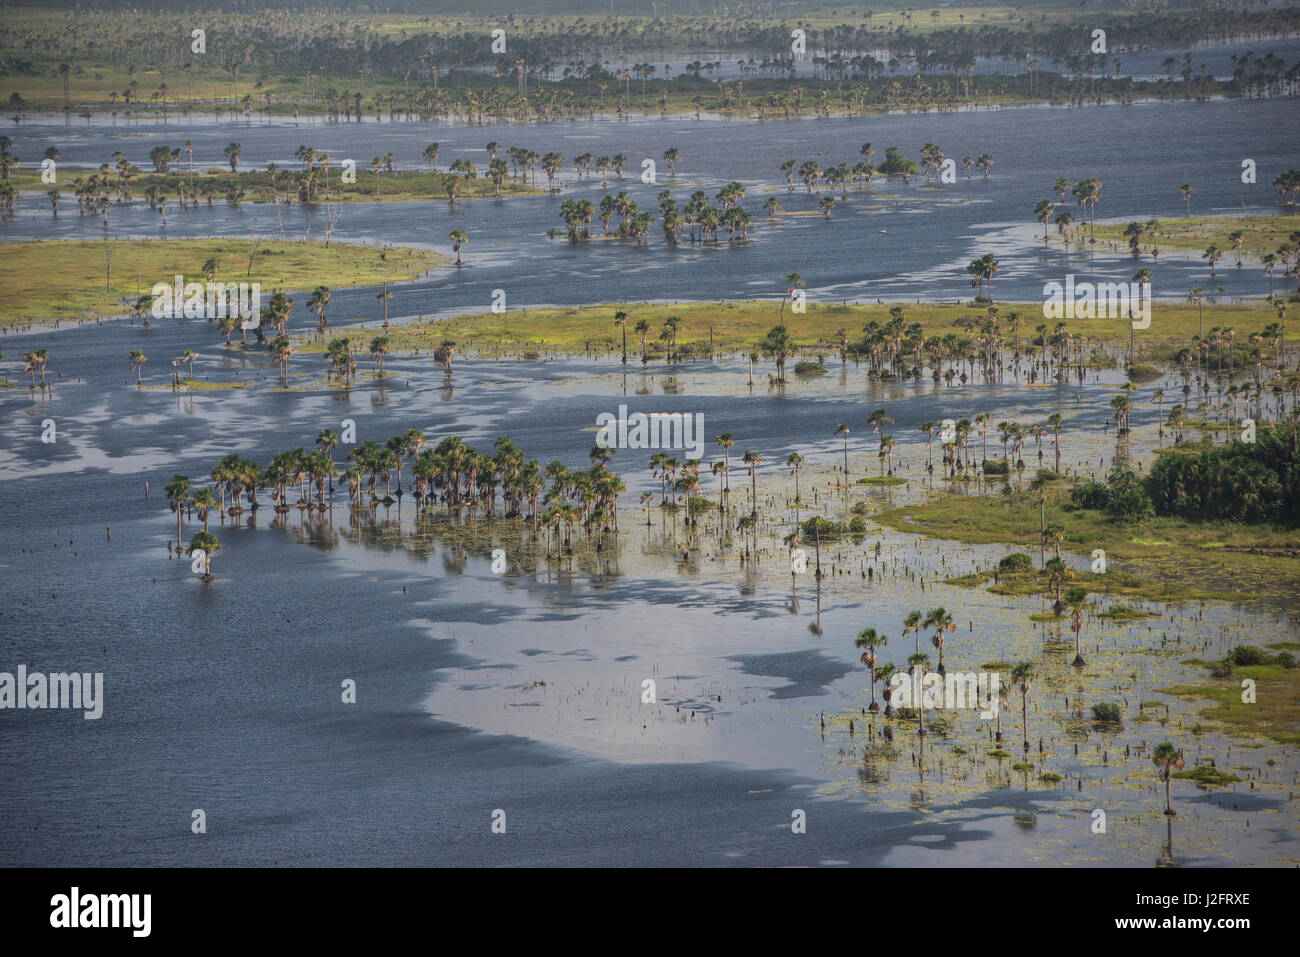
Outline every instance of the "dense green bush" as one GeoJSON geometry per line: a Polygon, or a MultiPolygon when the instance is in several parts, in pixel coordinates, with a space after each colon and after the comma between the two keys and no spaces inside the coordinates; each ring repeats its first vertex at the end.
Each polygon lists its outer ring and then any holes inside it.
{"type": "Polygon", "coordinates": [[[1300,465],[1296,457],[1297,421],[1293,417],[1276,430],[1258,429],[1256,443],[1231,442],[1225,445],[1209,445],[1197,450],[1167,451],[1158,456],[1145,484],[1156,513],[1198,519],[1222,519],[1255,524],[1263,523],[1292,526],[1300,524],[1300,465]]]}
{"type": "Polygon", "coordinates": [[[1071,493],[1072,502],[1079,507],[1102,510],[1115,517],[1126,520],[1136,520],[1148,516],[1152,510],[1152,502],[1141,480],[1130,470],[1117,465],[1111,472],[1106,483],[1089,481],[1076,486],[1071,493]]]}
{"type": "Polygon", "coordinates": [[[1109,723],[1116,723],[1121,721],[1122,715],[1122,708],[1117,703],[1107,702],[1091,706],[1093,721],[1109,723]]]}
{"type": "Polygon", "coordinates": [[[1015,573],[1029,571],[1033,567],[1031,558],[1023,552],[1014,552],[1001,559],[998,566],[999,570],[1004,573],[1015,573]]]}

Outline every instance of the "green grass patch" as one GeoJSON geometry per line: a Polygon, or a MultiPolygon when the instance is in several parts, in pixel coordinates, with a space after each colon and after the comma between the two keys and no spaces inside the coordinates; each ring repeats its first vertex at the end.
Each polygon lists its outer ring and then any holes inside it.
{"type": "Polygon", "coordinates": [[[1190,769],[1174,772],[1172,776],[1177,779],[1190,780],[1204,787],[1218,787],[1240,782],[1242,779],[1237,776],[1207,765],[1203,765],[1194,769],[1190,769]]]}
{"type": "MultiPolygon", "coordinates": [[[[426,250],[314,242],[256,241],[233,239],[54,241],[8,241],[0,258],[0,326],[127,314],[139,294],[147,294],[155,283],[171,283],[180,273],[186,281],[205,282],[202,267],[209,258],[216,261],[215,282],[260,282],[264,303],[274,290],[310,290],[322,284],[332,289],[404,281],[448,262],[447,258],[426,250]]],[[[296,298],[290,326],[300,326],[316,319],[307,309],[305,296],[296,298]]]]}

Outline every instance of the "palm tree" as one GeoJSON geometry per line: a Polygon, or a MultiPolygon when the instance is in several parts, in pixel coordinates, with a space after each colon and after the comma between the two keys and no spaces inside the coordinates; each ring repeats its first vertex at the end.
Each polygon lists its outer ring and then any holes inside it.
{"type": "Polygon", "coordinates": [[[190,481],[187,476],[174,474],[170,482],[165,486],[164,493],[171,509],[176,514],[177,522],[177,545],[179,548],[182,532],[182,521],[185,508],[190,500],[190,481]]]}
{"type": "Polygon", "coordinates": [[[1030,489],[1038,493],[1040,508],[1040,564],[1045,565],[1046,524],[1045,519],[1045,503],[1051,479],[1041,471],[1030,484],[1030,489]]]}
{"type": "MultiPolygon", "coordinates": [[[[328,457],[331,467],[334,463],[333,452],[340,444],[339,436],[333,430],[325,429],[319,432],[317,439],[317,447],[321,451],[328,457]]],[[[330,477],[329,490],[332,495],[333,491],[332,474],[330,477]]]]}
{"type": "Polygon", "coordinates": [[[847,442],[850,432],[850,427],[845,423],[841,423],[836,426],[834,434],[843,436],[843,449],[844,465],[845,485],[847,486],[849,472],[847,458],[847,442]]]}
{"type": "Polygon", "coordinates": [[[762,453],[752,450],[747,450],[744,454],[742,458],[743,463],[747,466],[751,479],[751,514],[756,517],[757,513],[756,504],[756,468],[762,464],[762,453]]]}
{"type": "Polygon", "coordinates": [[[642,360],[643,365],[647,363],[648,359],[646,352],[646,340],[651,328],[648,321],[644,319],[639,319],[636,324],[634,330],[640,336],[642,360]]]}
{"type": "Polygon", "coordinates": [[[193,494],[192,504],[204,526],[204,531],[208,531],[209,512],[216,504],[211,488],[203,487],[193,494]]]}
{"type": "Polygon", "coordinates": [[[889,638],[883,634],[878,634],[874,628],[867,628],[859,632],[854,646],[863,650],[859,660],[868,668],[869,673],[871,692],[871,702],[869,709],[873,714],[879,711],[874,692],[874,687],[876,675],[877,648],[885,646],[889,638]]]}
{"type": "Polygon", "coordinates": [[[212,556],[221,546],[216,536],[204,529],[195,533],[188,547],[187,554],[191,555],[196,550],[202,551],[204,555],[204,580],[209,582],[212,578],[211,571],[211,562],[212,556]]]}
{"type": "Polygon", "coordinates": [[[1185,767],[1182,751],[1167,741],[1156,746],[1152,754],[1152,762],[1159,770],[1159,776],[1166,786],[1166,809],[1164,813],[1169,816],[1173,816],[1177,813],[1172,809],[1170,789],[1170,781],[1174,771],[1181,770],[1185,767]]]}
{"type": "Polygon", "coordinates": [[[1217,263],[1222,257],[1222,252],[1216,244],[1210,244],[1202,254],[1202,258],[1207,260],[1210,265],[1212,278],[1216,276],[1215,268],[1217,263]]]}
{"type": "Polygon", "coordinates": [[[223,155],[229,163],[232,172],[238,172],[238,168],[242,151],[242,146],[236,142],[231,142],[223,149],[223,155]]]}
{"type": "Polygon", "coordinates": [[[945,675],[946,671],[943,658],[944,640],[944,633],[956,632],[956,624],[943,607],[936,607],[929,612],[922,623],[921,628],[934,628],[935,632],[932,638],[932,643],[939,653],[939,660],[937,670],[938,674],[945,675]]]}
{"type": "Polygon", "coordinates": [[[1034,208],[1034,212],[1036,219],[1044,226],[1044,242],[1048,240],[1047,224],[1051,217],[1054,210],[1053,204],[1047,200],[1042,200],[1037,203],[1034,208]]]}
{"type": "Polygon", "coordinates": [[[1071,613],[1071,625],[1076,641],[1076,656],[1071,665],[1082,666],[1087,664],[1081,653],[1080,638],[1083,625],[1083,610],[1087,592],[1085,588],[1078,586],[1070,588],[1066,594],[1066,603],[1071,613]]]}
{"type": "Polygon", "coordinates": [[[1027,757],[1030,746],[1027,729],[1027,698],[1032,686],[1032,682],[1036,676],[1033,662],[1023,661],[1018,663],[1013,667],[1011,675],[1013,685],[1020,688],[1022,695],[1022,710],[1023,732],[1024,736],[1023,747],[1027,757]]]}
{"type": "Polygon", "coordinates": [[[141,368],[148,358],[141,350],[135,349],[130,351],[128,358],[130,363],[130,369],[137,372],[137,382],[139,388],[142,384],[142,375],[141,368]]]}
{"type": "Polygon", "coordinates": [[[390,351],[390,340],[388,336],[381,336],[373,338],[369,347],[369,353],[372,360],[375,361],[378,367],[377,378],[383,378],[384,374],[384,363],[385,357],[390,351]]]}
{"type": "MultiPolygon", "coordinates": [[[[313,290],[308,302],[308,310],[318,315],[318,329],[323,330],[327,323],[325,311],[332,299],[331,289],[321,284],[313,290]]],[[[384,308],[387,312],[387,304],[384,308]]]]}
{"type": "Polygon", "coordinates": [[[919,642],[919,634],[922,627],[923,617],[922,613],[918,610],[914,610],[905,617],[903,625],[903,638],[905,639],[907,634],[911,633],[915,635],[915,653],[920,655],[919,642]]]}
{"type": "Polygon", "coordinates": [[[796,483],[796,492],[795,499],[796,505],[800,502],[799,475],[805,464],[805,458],[801,454],[792,452],[787,456],[786,463],[795,479],[796,483]]]}
{"type": "MultiPolygon", "coordinates": [[[[273,354],[273,359],[280,367],[282,371],[282,380],[287,387],[288,364],[289,359],[295,350],[288,338],[282,335],[277,337],[269,344],[273,354]]],[[[192,360],[191,362],[191,380],[192,378],[192,360]]]]}
{"type": "Polygon", "coordinates": [[[782,302],[779,318],[783,318],[783,313],[786,302],[791,301],[797,290],[805,286],[806,282],[798,272],[791,272],[785,279],[785,296],[782,302]]]}
{"type": "Polygon", "coordinates": [[[759,345],[761,351],[775,359],[777,370],[776,383],[782,384],[786,382],[784,371],[787,359],[795,347],[784,325],[778,325],[773,327],[759,345]]]}
{"type": "Polygon", "coordinates": [[[440,144],[436,143],[432,143],[425,147],[423,153],[423,157],[428,163],[431,172],[436,170],[436,162],[439,154],[440,144]]]}
{"type": "MultiPolygon", "coordinates": [[[[922,685],[924,677],[929,671],[929,660],[928,655],[917,653],[910,656],[908,660],[909,671],[914,673],[919,669],[922,685]]],[[[926,733],[923,721],[923,692],[918,691],[915,702],[918,716],[918,737],[924,737],[926,733]]]]}
{"type": "Polygon", "coordinates": [[[449,235],[453,250],[457,256],[456,264],[458,267],[462,265],[460,250],[463,244],[468,243],[467,235],[464,230],[458,228],[451,231],[449,235]]]}
{"type": "Polygon", "coordinates": [[[1190,217],[1190,200],[1195,190],[1190,184],[1186,183],[1179,186],[1179,191],[1181,198],[1186,202],[1186,211],[1185,216],[1190,217]]]}
{"type": "Polygon", "coordinates": [[[616,326],[620,328],[622,332],[622,364],[626,365],[627,361],[627,324],[629,317],[628,313],[620,310],[616,312],[614,320],[616,326]]]}

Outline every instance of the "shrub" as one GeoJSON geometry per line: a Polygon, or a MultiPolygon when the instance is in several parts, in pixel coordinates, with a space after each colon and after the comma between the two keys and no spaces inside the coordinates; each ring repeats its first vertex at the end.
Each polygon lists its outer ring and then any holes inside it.
{"type": "Polygon", "coordinates": [[[1149,382],[1160,377],[1162,373],[1156,368],[1148,364],[1136,364],[1128,368],[1128,378],[1135,383],[1149,382]]]}
{"type": "Polygon", "coordinates": [[[1103,510],[1114,517],[1130,521],[1146,517],[1152,512],[1152,502],[1142,481],[1131,471],[1121,466],[1112,470],[1106,483],[1089,481],[1076,486],[1071,493],[1071,500],[1077,506],[1090,509],[1103,510]]]}
{"type": "Polygon", "coordinates": [[[1228,656],[1234,665],[1243,666],[1259,665],[1268,663],[1269,656],[1259,649],[1250,646],[1238,645],[1228,656]]]}
{"type": "Polygon", "coordinates": [[[1006,573],[1015,573],[1028,571],[1032,570],[1032,560],[1028,555],[1022,552],[1016,552],[1006,556],[1000,560],[998,567],[1001,572],[1006,573]]]}
{"type": "Polygon", "coordinates": [[[1122,717],[1122,709],[1117,703],[1111,702],[1107,702],[1099,704],[1093,705],[1091,710],[1094,721],[1108,723],[1119,723],[1122,717]]]}

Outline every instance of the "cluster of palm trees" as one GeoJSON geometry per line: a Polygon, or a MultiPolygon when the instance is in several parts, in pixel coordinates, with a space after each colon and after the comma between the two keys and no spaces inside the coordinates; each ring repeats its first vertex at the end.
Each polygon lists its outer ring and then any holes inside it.
{"type": "Polygon", "coordinates": [[[196,513],[206,532],[212,510],[223,516],[258,508],[258,490],[268,488],[274,509],[279,513],[295,508],[323,510],[329,508],[336,477],[347,489],[352,507],[372,506],[400,501],[403,495],[402,472],[409,467],[408,489],[422,510],[437,504],[489,518],[500,515],[532,523],[535,535],[541,527],[557,532],[554,543],[564,553],[573,553],[573,529],[578,525],[590,534],[618,528],[618,497],[627,490],[622,480],[606,467],[614,449],[593,447],[590,470],[571,469],[554,460],[543,469],[536,460],[529,460],[507,436],[498,437],[491,453],[480,452],[453,435],[430,449],[422,431],[412,428],[384,442],[365,440],[347,453],[348,466],[340,473],[334,454],[340,443],[337,433],[327,429],[320,432],[314,449],[299,448],[274,455],[265,467],[232,452],[211,469],[211,487],[193,488],[187,475],[175,475],[164,491],[177,521],[177,541],[182,538],[184,517],[196,513]]]}
{"type": "MultiPolygon", "coordinates": [[[[920,650],[920,635],[932,630],[931,643],[939,652],[936,674],[945,675],[946,669],[943,655],[946,635],[956,631],[956,626],[948,612],[942,607],[937,607],[925,614],[918,610],[911,611],[903,618],[902,633],[904,640],[910,633],[915,639],[915,651],[908,656],[906,672],[924,677],[930,670],[931,663],[928,655],[920,650]]],[[[864,628],[854,639],[854,646],[861,651],[859,659],[868,670],[871,698],[868,710],[875,715],[879,710],[874,687],[879,682],[884,686],[885,703],[884,717],[893,717],[892,682],[898,669],[893,663],[879,663],[880,649],[888,645],[889,637],[873,628],[864,628]]],[[[1010,673],[1011,685],[1022,692],[1023,746],[1027,755],[1030,747],[1027,723],[1028,697],[1036,676],[1036,669],[1032,662],[1022,661],[1013,666],[1010,673]]],[[[1002,694],[1010,689],[1003,685],[997,690],[999,699],[995,742],[1002,744],[1001,716],[1002,694]]],[[[925,736],[923,699],[918,696],[914,703],[918,721],[918,736],[925,736]]]]}
{"type": "MultiPolygon", "coordinates": [[[[1058,202],[1064,202],[1067,191],[1071,193],[1080,207],[1089,226],[1089,241],[1094,242],[1092,231],[1095,220],[1095,208],[1100,199],[1102,184],[1097,178],[1090,177],[1071,186],[1065,178],[1057,177],[1053,188],[1058,202]]],[[[1056,225],[1058,233],[1065,239],[1067,246],[1071,239],[1069,230],[1074,220],[1073,214],[1066,209],[1058,213],[1056,205],[1051,200],[1040,200],[1033,208],[1035,218],[1044,228],[1044,242],[1048,241],[1047,225],[1050,221],[1056,225]]],[[[1147,226],[1154,227],[1156,221],[1152,220],[1147,226]]]]}
{"type": "Polygon", "coordinates": [[[21,360],[23,364],[22,372],[30,377],[30,389],[37,388],[36,377],[39,373],[40,379],[39,385],[42,391],[46,389],[47,385],[45,373],[49,355],[45,348],[39,348],[21,355],[21,360]]]}
{"type": "MultiPolygon", "coordinates": [[[[960,331],[928,336],[920,323],[907,321],[905,306],[892,306],[887,322],[870,321],[863,325],[861,339],[852,340],[847,329],[836,330],[832,340],[842,359],[865,363],[870,378],[919,378],[928,366],[934,381],[966,382],[978,373],[989,381],[997,380],[1007,367],[1007,349],[1016,365],[1024,356],[1030,360],[1030,375],[1064,375],[1071,361],[1083,362],[1085,337],[1071,333],[1066,323],[1038,324],[1032,337],[1020,338],[1025,319],[1015,310],[1004,313],[990,303],[983,314],[960,316],[953,323],[960,331]]],[[[786,279],[787,298],[802,280],[796,273],[786,279]]],[[[995,261],[978,269],[979,274],[997,269],[995,261]]]]}
{"type": "MultiPolygon", "coordinates": [[[[843,162],[825,168],[812,159],[801,163],[796,159],[786,159],[778,169],[784,176],[789,193],[795,190],[795,176],[801,181],[809,195],[819,192],[819,184],[832,194],[839,189],[842,199],[847,200],[849,186],[862,188],[870,185],[877,174],[901,176],[906,184],[918,169],[924,172],[928,185],[934,176],[942,182],[941,172],[945,162],[943,150],[930,142],[922,147],[920,164],[905,158],[896,147],[888,147],[885,161],[878,166],[871,164],[877,152],[869,141],[862,145],[859,152],[863,159],[852,164],[843,162]]],[[[960,162],[969,180],[973,168],[981,170],[985,179],[994,163],[992,157],[985,153],[976,158],[966,154],[960,162]]]]}

